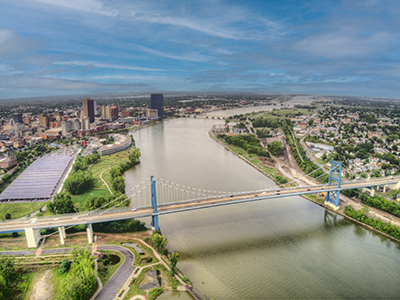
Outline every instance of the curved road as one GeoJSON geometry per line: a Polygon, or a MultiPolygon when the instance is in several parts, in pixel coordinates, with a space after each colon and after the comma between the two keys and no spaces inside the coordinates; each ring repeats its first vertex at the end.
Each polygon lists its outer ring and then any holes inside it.
{"type": "Polygon", "coordinates": [[[95,298],[95,300],[111,300],[115,298],[118,294],[118,290],[128,279],[133,272],[135,268],[133,265],[134,257],[133,253],[129,250],[123,247],[109,245],[111,246],[98,246],[98,250],[111,250],[120,252],[124,257],[124,261],[95,298]]]}
{"type": "MultiPolygon", "coordinates": [[[[133,265],[134,257],[133,253],[129,250],[123,247],[110,245],[108,246],[105,245],[96,247],[99,250],[108,250],[117,251],[121,253],[124,257],[124,261],[98,294],[95,298],[97,300],[104,300],[113,299],[117,296],[118,290],[128,279],[133,272],[135,268],[133,265]]],[[[20,251],[0,251],[0,255],[9,255],[18,256],[35,255],[36,250],[22,250],[20,251]]],[[[72,248],[62,248],[58,249],[44,249],[41,254],[55,254],[68,253],[72,248]]]]}

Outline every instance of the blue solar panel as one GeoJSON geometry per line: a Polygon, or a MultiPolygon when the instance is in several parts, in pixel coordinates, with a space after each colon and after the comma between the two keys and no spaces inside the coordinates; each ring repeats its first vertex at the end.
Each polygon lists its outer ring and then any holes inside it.
{"type": "Polygon", "coordinates": [[[12,183],[7,188],[0,196],[0,200],[29,200],[50,198],[54,195],[56,187],[73,158],[74,156],[63,154],[52,154],[38,159],[33,163],[12,183]]]}

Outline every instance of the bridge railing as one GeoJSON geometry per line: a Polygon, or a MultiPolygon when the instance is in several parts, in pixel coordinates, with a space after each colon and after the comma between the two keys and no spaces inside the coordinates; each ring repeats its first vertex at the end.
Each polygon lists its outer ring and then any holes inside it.
{"type": "Polygon", "coordinates": [[[25,220],[30,221],[34,219],[41,220],[70,217],[81,216],[87,215],[89,217],[91,216],[100,214],[116,212],[121,211],[132,211],[132,209],[136,209],[151,208],[151,206],[143,206],[145,207],[141,207],[133,208],[132,207],[126,208],[122,208],[120,207],[112,209],[108,209],[93,211],[88,211],[71,213],[63,214],[57,214],[53,215],[36,217],[37,216],[31,217],[25,217],[17,219],[14,219],[0,220],[0,224],[18,222],[22,222],[20,221],[25,220]]]}

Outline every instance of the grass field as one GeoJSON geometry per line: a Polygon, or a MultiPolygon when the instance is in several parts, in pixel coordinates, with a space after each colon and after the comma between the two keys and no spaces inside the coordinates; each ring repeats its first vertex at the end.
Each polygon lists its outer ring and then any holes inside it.
{"type": "Polygon", "coordinates": [[[45,205],[45,202],[32,202],[30,203],[4,203],[0,204],[0,219],[4,219],[5,215],[10,212],[12,219],[19,218],[30,215],[33,212],[37,211],[45,205]]]}
{"type": "Polygon", "coordinates": [[[95,164],[91,165],[90,170],[96,180],[94,187],[90,190],[80,195],[72,196],[72,202],[82,203],[86,201],[89,197],[94,196],[101,196],[106,197],[110,195],[110,193],[106,186],[100,178],[100,174],[102,173],[102,177],[107,183],[112,190],[112,180],[110,172],[110,168],[117,165],[121,162],[127,160],[129,155],[132,151],[132,148],[129,148],[123,151],[101,157],[99,161],[95,164]]]}

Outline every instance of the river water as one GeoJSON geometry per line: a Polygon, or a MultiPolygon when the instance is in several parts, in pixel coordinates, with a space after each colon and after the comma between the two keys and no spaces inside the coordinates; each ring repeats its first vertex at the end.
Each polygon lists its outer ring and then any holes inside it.
{"type": "MultiPolygon", "coordinates": [[[[400,297],[400,248],[397,243],[332,213],[301,197],[292,197],[212,208],[163,216],[159,219],[161,231],[169,240],[169,249],[180,253],[178,267],[202,293],[213,299],[355,299],[396,299],[400,297]]],[[[174,119],[133,133],[137,145],[142,153],[140,164],[125,173],[127,190],[152,175],[191,187],[232,192],[255,190],[274,186],[273,182],[208,137],[207,132],[213,124],[222,121],[199,119],[174,119]]]]}

